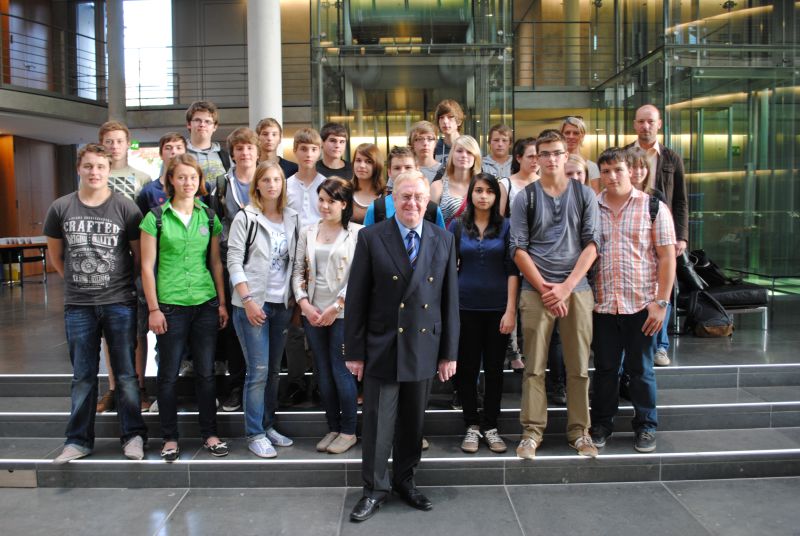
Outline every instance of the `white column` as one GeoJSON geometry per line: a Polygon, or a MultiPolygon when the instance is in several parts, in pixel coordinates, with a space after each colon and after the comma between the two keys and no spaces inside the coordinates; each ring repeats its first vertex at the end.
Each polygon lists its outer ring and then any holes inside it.
{"type": "Polygon", "coordinates": [[[272,117],[282,124],[282,81],[280,0],[248,0],[247,9],[248,71],[249,117],[250,128],[254,128],[259,120],[266,117],[272,117]]]}
{"type": "Polygon", "coordinates": [[[126,98],[125,77],[124,44],[123,0],[108,0],[106,4],[107,8],[107,43],[108,65],[108,119],[126,122],[126,98]]]}

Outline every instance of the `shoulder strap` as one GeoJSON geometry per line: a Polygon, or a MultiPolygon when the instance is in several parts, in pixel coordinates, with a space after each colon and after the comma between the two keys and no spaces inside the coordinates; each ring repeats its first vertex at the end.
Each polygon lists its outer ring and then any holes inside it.
{"type": "Polygon", "coordinates": [[[220,150],[219,153],[218,153],[223,166],[226,172],[230,169],[231,165],[231,163],[230,156],[228,152],[224,150],[220,150]]]}
{"type": "Polygon", "coordinates": [[[163,207],[160,205],[155,207],[150,211],[155,215],[156,231],[156,237],[157,241],[156,250],[155,271],[158,271],[159,261],[160,245],[160,241],[162,230],[163,223],[162,219],[163,213],[163,207]]]}
{"type": "Polygon", "coordinates": [[[462,222],[461,218],[457,218],[454,223],[453,233],[454,233],[455,244],[457,263],[457,269],[460,270],[461,260],[461,255],[460,248],[462,232],[462,222]]]}
{"type": "Polygon", "coordinates": [[[533,182],[525,186],[524,193],[525,197],[527,201],[526,206],[527,222],[529,230],[529,234],[533,227],[533,223],[535,215],[536,198],[536,194],[535,187],[536,182],[533,182]]]}
{"type": "Polygon", "coordinates": [[[382,196],[374,201],[374,218],[375,224],[386,219],[386,196],[382,196]]]}
{"type": "Polygon", "coordinates": [[[204,209],[206,213],[208,220],[208,233],[209,239],[207,244],[206,255],[206,262],[207,266],[210,266],[210,254],[211,244],[213,236],[215,212],[211,208],[206,206],[204,209]]]}
{"type": "Polygon", "coordinates": [[[216,206],[214,207],[216,212],[221,219],[224,215],[226,194],[227,192],[227,179],[226,175],[222,174],[215,177],[215,183],[216,183],[213,196],[211,196],[216,206]]]}
{"type": "Polygon", "coordinates": [[[431,182],[431,183],[437,181],[437,180],[441,180],[444,175],[445,170],[445,166],[443,163],[436,172],[431,182]]]}
{"type": "Polygon", "coordinates": [[[659,200],[655,195],[650,195],[649,200],[649,211],[651,224],[655,222],[659,211],[660,206],[659,204],[659,200]]]}

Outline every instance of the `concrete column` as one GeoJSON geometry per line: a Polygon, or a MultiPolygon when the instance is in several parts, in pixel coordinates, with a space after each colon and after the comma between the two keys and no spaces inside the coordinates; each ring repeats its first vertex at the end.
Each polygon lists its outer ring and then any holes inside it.
{"type": "Polygon", "coordinates": [[[248,0],[247,7],[248,74],[249,112],[249,122],[252,129],[261,118],[272,117],[282,124],[282,71],[281,48],[281,17],[279,0],[248,0]]]}
{"type": "Polygon", "coordinates": [[[125,78],[123,0],[107,0],[107,33],[108,73],[108,112],[109,120],[114,120],[126,122],[126,101],[125,78]]]}
{"type": "Polygon", "coordinates": [[[565,54],[564,59],[565,81],[565,85],[570,86],[581,86],[581,27],[579,23],[580,19],[580,5],[579,0],[563,0],[565,54]]]}

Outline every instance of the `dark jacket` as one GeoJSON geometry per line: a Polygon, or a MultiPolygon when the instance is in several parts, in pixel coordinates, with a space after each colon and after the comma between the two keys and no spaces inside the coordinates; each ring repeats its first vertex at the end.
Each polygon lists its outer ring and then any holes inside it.
{"type": "Polygon", "coordinates": [[[354,255],[345,306],[345,360],[365,360],[365,375],[392,381],[419,381],[429,379],[435,374],[439,360],[457,360],[459,330],[458,279],[453,235],[425,220],[416,267],[413,271],[399,229],[394,217],[361,230],[354,255]]]}
{"type": "MultiPolygon", "coordinates": [[[[688,228],[688,196],[684,173],[684,168],[681,156],[659,143],[660,153],[658,159],[654,187],[665,195],[666,203],[672,212],[676,233],[676,239],[688,241],[689,237],[688,228]]],[[[631,148],[635,144],[629,144],[625,149],[631,148]]]]}

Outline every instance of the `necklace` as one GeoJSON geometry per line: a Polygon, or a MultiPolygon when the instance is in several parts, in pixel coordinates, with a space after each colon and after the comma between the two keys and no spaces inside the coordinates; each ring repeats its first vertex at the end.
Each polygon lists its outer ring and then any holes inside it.
{"type": "Polygon", "coordinates": [[[318,241],[324,244],[328,244],[333,242],[338,236],[342,229],[337,229],[332,232],[320,226],[317,237],[318,241]]]}

